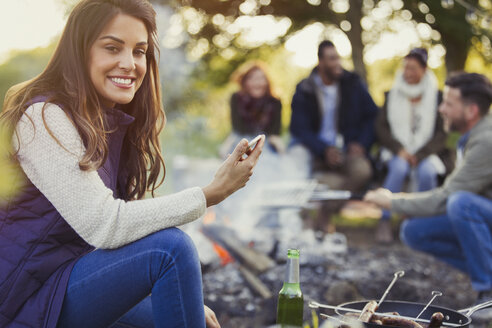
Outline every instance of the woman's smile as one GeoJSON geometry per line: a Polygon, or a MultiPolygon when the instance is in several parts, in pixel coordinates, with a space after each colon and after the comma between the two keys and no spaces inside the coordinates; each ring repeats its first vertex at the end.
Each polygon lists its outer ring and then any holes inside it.
{"type": "Polygon", "coordinates": [[[128,89],[134,87],[136,78],[135,80],[135,78],[128,77],[130,78],[124,77],[109,77],[109,78],[114,85],[119,88],[128,89]]]}

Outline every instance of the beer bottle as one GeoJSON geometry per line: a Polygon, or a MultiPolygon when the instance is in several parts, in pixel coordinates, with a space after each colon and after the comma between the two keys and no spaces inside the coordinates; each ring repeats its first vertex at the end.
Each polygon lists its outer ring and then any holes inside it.
{"type": "Polygon", "coordinates": [[[299,250],[295,249],[288,249],[288,255],[286,277],[282,288],[279,293],[277,308],[277,323],[281,328],[292,327],[302,327],[303,321],[303,296],[300,288],[299,269],[299,250]]]}

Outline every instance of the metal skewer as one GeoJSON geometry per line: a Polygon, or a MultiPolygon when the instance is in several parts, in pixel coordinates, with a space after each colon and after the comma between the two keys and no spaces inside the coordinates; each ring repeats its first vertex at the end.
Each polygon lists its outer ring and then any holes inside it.
{"type": "Polygon", "coordinates": [[[335,320],[341,323],[346,325],[350,325],[349,323],[341,319],[337,318],[333,316],[328,315],[323,313],[320,313],[320,316],[328,319],[335,320]]]}
{"type": "MultiPolygon", "coordinates": [[[[348,312],[359,313],[363,312],[361,311],[363,310],[344,307],[337,306],[333,306],[319,303],[314,301],[310,301],[309,303],[309,307],[315,309],[319,308],[323,308],[341,311],[348,312]]],[[[412,320],[418,322],[426,323],[430,323],[430,320],[426,319],[415,318],[401,315],[395,315],[384,313],[379,312],[375,312],[374,314],[386,317],[399,318],[407,319],[412,320]]],[[[458,324],[455,324],[451,323],[443,322],[443,327],[459,327],[462,325],[458,324]]]]}
{"type": "Polygon", "coordinates": [[[362,200],[364,195],[363,194],[353,193],[351,191],[345,190],[326,190],[322,191],[315,191],[311,194],[310,201],[314,201],[321,200],[319,201],[328,200],[362,200]]]}
{"type": "Polygon", "coordinates": [[[311,201],[318,200],[347,200],[351,198],[352,194],[350,191],[342,190],[328,190],[324,191],[314,191],[310,198],[311,201]]]}
{"type": "Polygon", "coordinates": [[[381,298],[378,302],[377,304],[379,308],[379,306],[384,300],[394,284],[398,278],[403,277],[405,273],[404,271],[399,271],[395,273],[394,272],[394,277],[392,281],[387,288],[381,298]]]}
{"type": "Polygon", "coordinates": [[[418,319],[425,311],[430,305],[434,300],[437,297],[439,297],[443,295],[442,292],[438,291],[432,291],[431,295],[433,296],[424,308],[417,316],[416,318],[418,319]]]}

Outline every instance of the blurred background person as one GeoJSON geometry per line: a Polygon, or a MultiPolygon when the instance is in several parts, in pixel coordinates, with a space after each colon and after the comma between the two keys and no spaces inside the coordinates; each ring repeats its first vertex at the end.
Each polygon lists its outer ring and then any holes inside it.
{"type": "MultiPolygon", "coordinates": [[[[376,120],[376,133],[378,141],[382,148],[380,158],[387,170],[387,174],[384,180],[383,187],[393,192],[400,192],[407,177],[411,175],[411,184],[415,184],[415,191],[424,191],[436,188],[438,184],[438,175],[444,175],[452,163],[444,163],[447,135],[443,128],[443,121],[438,112],[438,107],[442,99],[442,93],[438,90],[437,80],[432,70],[427,68],[428,52],[423,48],[414,48],[403,59],[403,70],[398,72],[391,90],[386,95],[385,103],[376,120]]],[[[384,210],[376,232],[376,239],[380,242],[391,242],[393,238],[390,223],[391,212],[384,210]]]]}
{"type": "MultiPolygon", "coordinates": [[[[374,141],[374,122],[378,109],[368,91],[366,86],[357,74],[343,69],[340,57],[332,41],[325,40],[320,43],[318,49],[318,65],[314,68],[309,76],[298,84],[292,100],[292,113],[290,127],[292,138],[291,146],[289,152],[298,164],[300,170],[306,170],[321,183],[326,185],[333,189],[345,189],[355,192],[359,192],[365,188],[372,176],[372,167],[368,156],[368,152],[374,141]]],[[[323,203],[318,222],[323,226],[333,212],[338,210],[340,203],[331,201],[323,203]]]]}
{"type": "Polygon", "coordinates": [[[265,186],[287,179],[291,178],[291,173],[296,172],[289,167],[289,160],[285,158],[285,146],[280,136],[281,130],[281,102],[272,92],[273,87],[267,72],[267,67],[265,63],[258,61],[248,61],[239,66],[231,75],[231,80],[239,85],[239,90],[232,94],[230,101],[231,132],[219,149],[219,153],[222,158],[226,158],[234,149],[236,143],[244,138],[250,141],[260,134],[265,135],[265,146],[262,151],[262,158],[255,168],[255,174],[249,182],[249,190],[242,190],[215,207],[218,217],[232,218],[237,222],[241,222],[241,235],[246,235],[254,230],[254,226],[265,216],[272,215],[272,211],[263,211],[258,207],[252,208],[251,204],[258,204],[258,195],[265,186]]]}
{"type": "Polygon", "coordinates": [[[280,137],[281,127],[281,112],[282,106],[280,100],[272,94],[272,89],[270,79],[268,78],[266,65],[260,62],[249,62],[238,68],[231,78],[239,84],[240,90],[236,92],[231,96],[230,105],[230,111],[232,127],[232,132],[220,148],[220,155],[225,158],[234,148],[238,141],[244,138],[251,139],[260,134],[265,134],[267,143],[266,152],[271,151],[279,153],[284,153],[285,147],[280,137]]]}

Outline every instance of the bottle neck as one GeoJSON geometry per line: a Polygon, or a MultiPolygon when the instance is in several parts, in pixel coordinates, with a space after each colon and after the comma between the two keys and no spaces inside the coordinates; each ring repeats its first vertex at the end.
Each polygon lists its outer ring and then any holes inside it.
{"type": "Polygon", "coordinates": [[[287,263],[287,268],[285,280],[284,283],[298,284],[300,283],[299,274],[299,258],[288,258],[287,263]]]}

